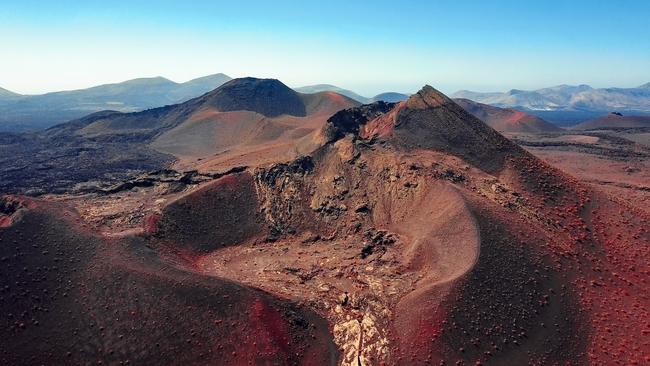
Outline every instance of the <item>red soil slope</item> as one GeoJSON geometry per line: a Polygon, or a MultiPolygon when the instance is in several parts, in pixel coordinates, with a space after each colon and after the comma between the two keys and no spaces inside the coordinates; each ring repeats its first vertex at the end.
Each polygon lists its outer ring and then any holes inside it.
{"type": "Polygon", "coordinates": [[[338,357],[325,323],[318,316],[288,301],[279,300],[268,294],[240,286],[227,280],[202,276],[168,260],[164,260],[140,238],[132,237],[122,241],[108,241],[82,228],[74,213],[59,205],[38,201],[30,201],[10,227],[0,228],[0,249],[2,286],[0,290],[0,336],[3,346],[0,352],[0,363],[7,365],[131,364],[138,365],[180,364],[187,365],[224,364],[240,365],[259,364],[302,364],[311,365],[334,364],[338,357]]]}

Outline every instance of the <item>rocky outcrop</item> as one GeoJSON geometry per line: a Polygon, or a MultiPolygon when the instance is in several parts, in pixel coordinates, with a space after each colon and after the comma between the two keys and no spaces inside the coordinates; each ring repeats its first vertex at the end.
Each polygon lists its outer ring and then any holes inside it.
{"type": "Polygon", "coordinates": [[[220,178],[227,175],[244,172],[248,168],[244,166],[236,166],[224,172],[206,173],[201,173],[195,170],[181,172],[171,169],[164,169],[150,172],[129,180],[108,186],[104,186],[100,183],[80,184],[71,193],[93,193],[105,195],[118,193],[140,187],[151,187],[164,184],[168,187],[164,190],[168,193],[173,193],[181,191],[188,186],[197,185],[201,183],[220,178]]]}
{"type": "Polygon", "coordinates": [[[395,107],[396,103],[388,103],[381,101],[354,108],[346,109],[335,114],[328,120],[325,129],[325,135],[328,142],[336,141],[349,133],[356,135],[359,133],[361,127],[369,121],[374,119],[388,112],[395,107]]]}
{"type": "Polygon", "coordinates": [[[297,225],[304,224],[306,220],[305,211],[301,206],[304,199],[303,193],[305,184],[303,177],[311,173],[315,167],[311,157],[305,156],[288,163],[275,164],[268,168],[260,168],[256,170],[254,175],[255,187],[261,210],[269,229],[267,240],[274,241],[286,234],[295,234],[297,225]]]}

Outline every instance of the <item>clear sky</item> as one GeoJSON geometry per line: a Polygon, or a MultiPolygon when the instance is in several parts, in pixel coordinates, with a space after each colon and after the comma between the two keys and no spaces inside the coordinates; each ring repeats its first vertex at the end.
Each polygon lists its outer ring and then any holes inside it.
{"type": "Polygon", "coordinates": [[[447,93],[461,89],[504,91],[512,88],[529,89],[560,84],[589,84],[593,86],[636,86],[650,81],[650,1],[638,0],[450,1],[338,1],[281,0],[211,1],[65,1],[0,0],[0,86],[19,93],[34,93],[77,88],[147,76],[163,76],[179,82],[220,71],[234,77],[251,76],[278,78],[290,86],[329,83],[348,88],[369,96],[384,91],[412,92],[427,82],[447,93]]]}

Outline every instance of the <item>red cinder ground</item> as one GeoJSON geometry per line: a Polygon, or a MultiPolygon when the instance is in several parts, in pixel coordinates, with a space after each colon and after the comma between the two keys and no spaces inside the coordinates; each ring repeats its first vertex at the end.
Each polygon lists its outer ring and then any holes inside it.
{"type": "Polygon", "coordinates": [[[7,365],[37,364],[109,364],[158,365],[162,363],[190,365],[221,364],[245,365],[252,364],[313,364],[314,359],[334,363],[338,357],[325,322],[313,313],[287,301],[224,280],[197,275],[164,261],[141,240],[135,237],[122,240],[108,241],[80,228],[78,216],[59,205],[39,202],[11,226],[0,231],[0,269],[3,286],[0,290],[0,308],[2,312],[0,335],[3,340],[0,362],[7,365]]]}

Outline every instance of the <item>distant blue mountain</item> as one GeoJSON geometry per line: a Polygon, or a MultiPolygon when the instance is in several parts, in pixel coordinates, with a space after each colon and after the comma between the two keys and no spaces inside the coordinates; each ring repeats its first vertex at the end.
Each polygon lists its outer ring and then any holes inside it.
{"type": "Polygon", "coordinates": [[[463,90],[453,94],[453,98],[463,98],[486,104],[504,108],[514,108],[522,110],[560,124],[570,124],[600,116],[605,112],[616,111],[639,114],[650,114],[650,82],[635,88],[593,88],[587,85],[562,85],[530,91],[518,90],[511,90],[507,92],[491,92],[485,93],[463,90]]]}
{"type": "Polygon", "coordinates": [[[113,110],[123,112],[132,112],[165,105],[179,103],[201,95],[214,89],[232,79],[228,76],[223,74],[216,74],[199,78],[182,83],[177,83],[162,77],[140,78],[113,84],[107,84],[78,90],[55,92],[39,95],[20,95],[0,88],[0,131],[14,131],[42,129],[102,110],[113,110]]]}
{"type": "Polygon", "coordinates": [[[364,104],[371,103],[377,101],[396,102],[408,99],[409,95],[395,92],[390,92],[382,93],[370,98],[362,96],[350,90],[342,88],[329,84],[318,84],[316,85],[312,85],[294,88],[297,91],[303,93],[314,93],[326,91],[335,92],[346,96],[364,104]]]}

